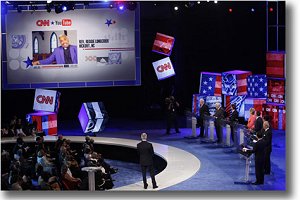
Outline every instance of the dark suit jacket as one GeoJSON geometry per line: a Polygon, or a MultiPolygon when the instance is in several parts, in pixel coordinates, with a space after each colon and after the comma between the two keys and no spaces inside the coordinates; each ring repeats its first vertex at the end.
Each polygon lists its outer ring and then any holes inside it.
{"type": "Polygon", "coordinates": [[[231,126],[232,124],[233,126],[233,124],[238,122],[238,112],[235,110],[234,110],[230,117],[231,126]]]}
{"type": "Polygon", "coordinates": [[[216,117],[215,124],[216,125],[221,125],[221,120],[224,119],[224,111],[221,107],[218,111],[217,109],[214,115],[216,117]]]}
{"type": "Polygon", "coordinates": [[[199,114],[199,124],[202,125],[203,125],[204,116],[206,115],[210,115],[209,112],[209,107],[205,104],[204,103],[202,107],[200,107],[199,114]]]}
{"type": "Polygon", "coordinates": [[[153,162],[154,152],[152,144],[146,141],[143,141],[137,144],[137,150],[139,155],[140,161],[140,165],[145,166],[153,165],[153,162]]]}
{"type": "Polygon", "coordinates": [[[255,161],[257,164],[257,162],[261,164],[264,163],[265,157],[266,143],[264,139],[260,139],[262,140],[258,140],[254,145],[253,150],[247,151],[250,152],[255,153],[255,161]]]}
{"type": "Polygon", "coordinates": [[[272,150],[272,130],[270,128],[266,131],[264,131],[263,139],[265,140],[266,144],[266,150],[271,152],[272,150]]]}
{"type": "Polygon", "coordinates": [[[261,117],[258,117],[255,122],[254,132],[255,131],[256,132],[261,131],[261,130],[263,127],[263,121],[261,117]]]}

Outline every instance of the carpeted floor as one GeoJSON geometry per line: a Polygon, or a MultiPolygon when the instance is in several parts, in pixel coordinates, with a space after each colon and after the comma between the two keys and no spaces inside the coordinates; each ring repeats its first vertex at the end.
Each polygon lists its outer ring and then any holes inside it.
{"type": "MultiPolygon", "coordinates": [[[[230,148],[222,148],[210,143],[202,143],[200,139],[186,139],[185,136],[191,135],[191,128],[181,128],[181,134],[176,134],[174,130],[171,130],[171,135],[165,135],[165,129],[164,128],[165,122],[160,120],[154,121],[111,119],[105,130],[98,135],[102,137],[108,137],[132,139],[139,140],[141,132],[147,132],[149,141],[173,146],[187,151],[195,155],[201,162],[201,169],[191,178],[178,184],[165,189],[167,191],[230,191],[253,190],[286,190],[286,150],[285,146],[286,136],[284,131],[273,131],[273,150],[271,155],[272,167],[272,171],[271,175],[265,175],[265,185],[254,185],[234,184],[235,181],[243,181],[245,170],[245,160],[237,153],[232,152],[230,148]]],[[[113,166],[119,168],[119,172],[113,175],[115,187],[127,185],[142,180],[139,165],[132,163],[110,160],[107,161],[113,166]]],[[[79,122],[75,121],[73,122],[61,122],[59,125],[59,134],[76,136],[83,135],[79,122]]],[[[250,170],[250,180],[255,181],[254,161],[252,160],[250,170]]],[[[186,127],[183,120],[180,122],[181,127],[186,127]]],[[[199,129],[196,131],[199,133],[199,129]]]]}

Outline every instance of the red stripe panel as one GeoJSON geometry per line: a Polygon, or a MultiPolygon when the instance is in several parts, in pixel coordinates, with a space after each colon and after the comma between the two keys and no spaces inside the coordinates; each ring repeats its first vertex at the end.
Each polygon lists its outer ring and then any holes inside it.
{"type": "Polygon", "coordinates": [[[42,131],[42,117],[40,116],[30,116],[32,117],[32,121],[36,121],[37,123],[37,131],[42,131]]]}
{"type": "Polygon", "coordinates": [[[266,66],[269,67],[275,67],[284,68],[284,62],[282,61],[267,61],[266,66]]]}
{"type": "Polygon", "coordinates": [[[196,95],[192,96],[194,97],[194,101],[192,102],[194,102],[193,109],[193,113],[196,113],[197,111],[197,96],[196,95]]]}
{"type": "Polygon", "coordinates": [[[237,95],[239,96],[240,95],[247,94],[247,86],[241,86],[237,88],[237,95]]]}
{"type": "Polygon", "coordinates": [[[248,76],[252,75],[252,72],[246,72],[242,74],[238,74],[237,76],[237,80],[246,79],[247,79],[248,76]]]}
{"type": "Polygon", "coordinates": [[[215,90],[214,95],[217,96],[221,96],[222,94],[222,88],[215,88],[215,90]]]}
{"type": "Polygon", "coordinates": [[[268,53],[267,52],[266,57],[267,62],[276,60],[279,61],[283,61],[284,59],[284,54],[282,53],[268,53]]]}
{"type": "Polygon", "coordinates": [[[171,44],[173,43],[174,39],[175,38],[170,36],[158,35],[157,33],[155,40],[157,40],[171,44]]]}
{"type": "Polygon", "coordinates": [[[281,78],[284,78],[284,68],[278,67],[267,67],[266,72],[267,75],[270,76],[281,78]]]}
{"type": "Polygon", "coordinates": [[[231,107],[230,109],[231,105],[230,100],[230,96],[227,96],[225,97],[226,99],[225,111],[229,117],[230,113],[231,107]]]}

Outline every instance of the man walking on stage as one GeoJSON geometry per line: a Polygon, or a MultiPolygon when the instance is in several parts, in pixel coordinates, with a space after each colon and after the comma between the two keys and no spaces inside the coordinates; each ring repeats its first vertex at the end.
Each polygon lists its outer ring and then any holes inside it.
{"type": "Polygon", "coordinates": [[[142,133],[141,136],[141,142],[137,144],[137,149],[139,157],[142,172],[144,187],[144,189],[147,189],[148,185],[147,183],[146,174],[147,168],[149,169],[150,175],[151,176],[153,189],[159,188],[158,187],[155,180],[154,171],[153,161],[154,153],[153,147],[151,143],[147,142],[147,135],[146,133],[142,133]]]}

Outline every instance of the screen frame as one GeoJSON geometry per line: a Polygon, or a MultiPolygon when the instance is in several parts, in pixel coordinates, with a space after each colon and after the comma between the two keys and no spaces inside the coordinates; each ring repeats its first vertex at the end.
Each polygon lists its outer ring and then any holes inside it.
{"type": "MultiPolygon", "coordinates": [[[[110,81],[76,82],[58,82],[46,83],[12,84],[8,84],[7,69],[7,39],[6,22],[6,18],[7,12],[17,12],[17,10],[11,6],[7,6],[5,12],[1,11],[1,19],[2,47],[1,62],[2,70],[1,68],[2,76],[2,89],[6,90],[23,89],[51,88],[79,88],[100,87],[123,86],[141,86],[141,56],[140,33],[140,5],[137,1],[137,5],[135,10],[130,12],[135,12],[135,58],[136,65],[135,66],[135,80],[118,80],[110,81]]],[[[109,8],[109,4],[98,3],[94,3],[93,6],[85,6],[79,3],[75,5],[75,9],[77,10],[94,9],[92,10],[98,9],[109,8]]],[[[33,11],[29,5],[27,6],[21,6],[25,8],[21,12],[33,12],[33,11]]],[[[36,10],[48,12],[47,11],[44,6],[41,5],[36,7],[36,10]]]]}

